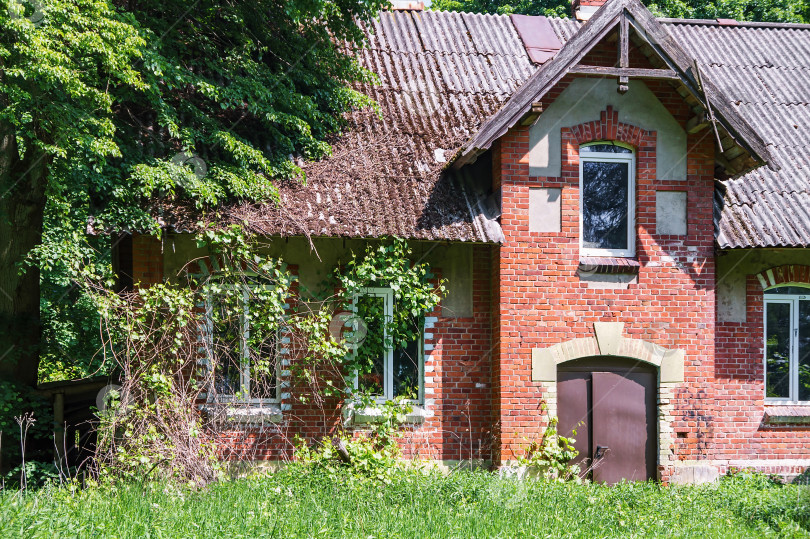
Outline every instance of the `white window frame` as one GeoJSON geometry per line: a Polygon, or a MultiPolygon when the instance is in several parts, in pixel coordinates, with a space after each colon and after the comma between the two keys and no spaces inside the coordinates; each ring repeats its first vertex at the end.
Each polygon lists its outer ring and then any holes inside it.
{"type": "MultiPolygon", "coordinates": [[[[250,398],[251,371],[250,358],[247,342],[250,337],[249,310],[251,292],[269,288],[264,285],[223,285],[222,290],[232,290],[241,289],[242,312],[240,316],[241,331],[239,348],[240,360],[240,382],[241,394],[220,394],[212,389],[210,393],[217,402],[226,403],[254,405],[271,404],[279,404],[281,400],[281,376],[280,345],[279,338],[276,339],[275,359],[276,381],[276,394],[274,398],[250,398]]],[[[207,369],[212,369],[214,365],[213,355],[214,351],[213,304],[210,292],[206,298],[206,351],[207,369]]],[[[212,378],[211,382],[213,385],[216,380],[212,378]]],[[[215,372],[210,374],[215,377],[215,372]]]]}
{"type": "MultiPolygon", "coordinates": [[[[352,313],[357,316],[357,299],[362,296],[380,297],[384,298],[384,316],[390,321],[393,317],[394,294],[392,289],[388,287],[371,287],[362,289],[352,298],[352,313]]],[[[394,399],[393,375],[394,346],[386,347],[383,368],[384,390],[383,395],[375,396],[375,402],[382,403],[394,399]]],[[[408,399],[404,401],[416,404],[424,402],[424,328],[419,328],[419,339],[417,344],[418,384],[418,400],[408,399]]],[[[356,392],[359,388],[359,378],[356,371],[353,377],[352,386],[356,392]]],[[[385,328],[384,339],[388,340],[387,328],[385,328]]]]}
{"type": "Polygon", "coordinates": [[[608,257],[634,257],[636,253],[636,232],[635,215],[636,195],[635,162],[635,151],[630,145],[611,141],[595,141],[580,146],[579,157],[579,189],[580,197],[579,220],[579,244],[581,256],[608,257]],[[590,248],[584,247],[584,231],[583,208],[584,186],[584,162],[615,162],[628,164],[628,190],[627,243],[628,249],[612,249],[590,248]],[[601,144],[610,144],[630,149],[632,153],[581,152],[582,148],[601,144]]]}
{"type": "Polygon", "coordinates": [[[808,289],[807,294],[769,294],[767,290],[764,295],[763,310],[763,391],[766,403],[793,404],[803,404],[810,405],[810,401],[798,401],[799,389],[798,363],[799,359],[798,341],[799,335],[799,300],[810,301],[810,288],[802,284],[788,284],[783,286],[803,287],[808,289]],[[790,304],[790,352],[789,375],[789,394],[788,398],[780,397],[767,397],[767,388],[767,308],[769,304],[790,304]]]}

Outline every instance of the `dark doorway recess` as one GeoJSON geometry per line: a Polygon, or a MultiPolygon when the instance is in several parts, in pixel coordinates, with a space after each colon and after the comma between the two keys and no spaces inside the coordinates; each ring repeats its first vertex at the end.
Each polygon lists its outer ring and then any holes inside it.
{"type": "Polygon", "coordinates": [[[592,357],[569,362],[558,366],[558,405],[559,431],[562,436],[573,436],[576,440],[574,445],[580,454],[575,460],[583,470],[592,466],[591,478],[596,482],[613,484],[622,480],[641,481],[656,478],[657,426],[657,371],[655,367],[635,360],[618,358],[592,357]]]}

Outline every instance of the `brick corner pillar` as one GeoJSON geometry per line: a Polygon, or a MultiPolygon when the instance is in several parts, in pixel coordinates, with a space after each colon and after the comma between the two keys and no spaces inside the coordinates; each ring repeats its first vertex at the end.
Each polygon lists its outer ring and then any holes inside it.
{"type": "Polygon", "coordinates": [[[575,19],[582,21],[586,21],[603,5],[610,0],[572,0],[572,14],[575,19]]]}
{"type": "Polygon", "coordinates": [[[162,282],[164,275],[163,252],[163,246],[161,240],[155,236],[142,234],[133,234],[132,245],[132,265],[133,281],[135,285],[143,287],[162,282]]]}

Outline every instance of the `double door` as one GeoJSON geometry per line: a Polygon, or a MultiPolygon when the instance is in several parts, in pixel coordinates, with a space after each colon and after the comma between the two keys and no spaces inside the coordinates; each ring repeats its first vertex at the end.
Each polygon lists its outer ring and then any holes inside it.
{"type": "Polygon", "coordinates": [[[561,365],[558,372],[558,428],[560,435],[575,438],[574,446],[579,453],[575,460],[582,470],[588,470],[592,481],[613,484],[622,480],[641,481],[656,478],[657,422],[657,373],[654,368],[638,362],[603,358],[592,358],[561,365]]]}

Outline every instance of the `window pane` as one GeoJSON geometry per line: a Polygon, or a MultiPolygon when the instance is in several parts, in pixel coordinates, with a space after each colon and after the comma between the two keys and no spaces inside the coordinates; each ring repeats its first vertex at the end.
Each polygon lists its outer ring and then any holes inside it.
{"type": "Polygon", "coordinates": [[[594,144],[586,146],[582,146],[580,149],[580,152],[590,153],[594,152],[607,153],[620,153],[631,154],[632,150],[628,148],[622,146],[609,143],[603,144],[594,144]]]}
{"type": "Polygon", "coordinates": [[[779,295],[810,295],[810,289],[808,288],[796,286],[784,286],[767,290],[764,294],[770,295],[774,294],[779,295]]]}
{"type": "Polygon", "coordinates": [[[381,296],[361,296],[356,301],[357,315],[365,322],[367,329],[366,337],[359,346],[357,351],[360,368],[358,375],[358,383],[360,391],[366,391],[373,395],[384,395],[384,370],[386,345],[385,338],[385,298],[381,296]]]}
{"type": "Polygon", "coordinates": [[[240,355],[241,321],[238,304],[240,303],[236,296],[237,292],[212,298],[213,335],[212,342],[212,354],[214,365],[214,388],[217,394],[229,396],[235,395],[241,391],[241,378],[240,373],[241,359],[240,355]]]}
{"type": "Polygon", "coordinates": [[[602,162],[584,161],[583,168],[582,217],[583,221],[583,246],[587,248],[614,249],[628,249],[628,202],[629,180],[629,164],[618,162],[602,162]]]}
{"type": "Polygon", "coordinates": [[[766,397],[789,398],[790,340],[790,317],[791,303],[766,303],[766,397]]]}
{"type": "Polygon", "coordinates": [[[254,399],[277,399],[277,368],[276,363],[278,350],[277,345],[276,330],[262,331],[252,327],[250,335],[250,397],[254,399]]]}
{"type": "Polygon", "coordinates": [[[798,366],[798,376],[799,390],[798,400],[806,401],[810,399],[810,301],[799,301],[799,317],[798,366]]]}
{"type": "Polygon", "coordinates": [[[394,350],[393,364],[393,382],[394,396],[401,396],[412,399],[417,399],[419,396],[419,384],[418,380],[419,374],[419,350],[418,341],[414,340],[409,342],[406,346],[398,348],[394,350]]]}

